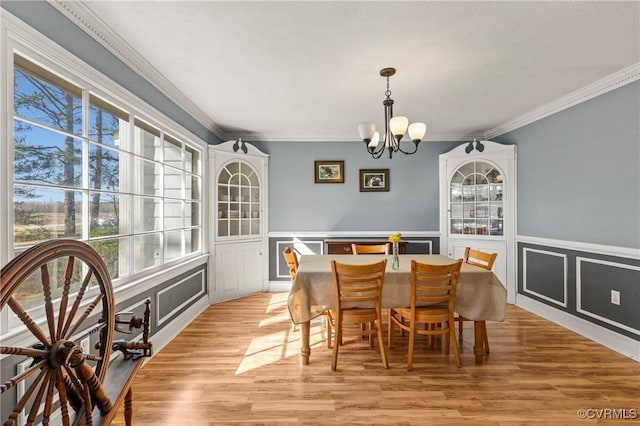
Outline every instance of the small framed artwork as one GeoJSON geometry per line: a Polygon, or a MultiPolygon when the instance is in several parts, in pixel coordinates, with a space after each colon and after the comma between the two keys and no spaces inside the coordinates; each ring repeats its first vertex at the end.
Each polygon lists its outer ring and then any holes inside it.
{"type": "Polygon", "coordinates": [[[385,192],[389,191],[389,169],[360,169],[359,174],[359,180],[360,192],[385,192]]]}
{"type": "Polygon", "coordinates": [[[314,169],[315,183],[344,183],[344,161],[330,160],[316,160],[314,163],[314,169]]]}

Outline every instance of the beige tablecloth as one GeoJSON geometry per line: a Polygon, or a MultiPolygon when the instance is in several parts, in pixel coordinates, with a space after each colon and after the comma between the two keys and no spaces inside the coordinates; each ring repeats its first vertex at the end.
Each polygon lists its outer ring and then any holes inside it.
{"type": "MultiPolygon", "coordinates": [[[[298,271],[288,298],[288,304],[291,317],[294,323],[306,322],[333,307],[333,284],[331,272],[330,259],[343,263],[360,264],[372,263],[387,257],[388,261],[386,269],[381,302],[383,308],[410,306],[410,278],[411,258],[423,263],[440,264],[451,264],[453,259],[440,255],[400,255],[400,269],[394,271],[391,267],[392,256],[376,255],[305,255],[301,257],[298,271]]],[[[457,313],[471,320],[486,320],[503,321],[507,294],[505,288],[492,271],[463,263],[456,292],[455,309],[457,313]]]]}

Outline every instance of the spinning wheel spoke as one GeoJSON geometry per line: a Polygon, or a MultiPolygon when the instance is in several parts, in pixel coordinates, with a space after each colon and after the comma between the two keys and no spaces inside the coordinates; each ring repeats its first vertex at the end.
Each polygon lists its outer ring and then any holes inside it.
{"type": "Polygon", "coordinates": [[[63,327],[65,323],[65,316],[68,304],[68,299],[71,282],[75,258],[76,257],[70,256],[66,269],[62,295],[60,302],[58,321],[57,336],[62,338],[63,332],[63,327]]]}
{"type": "Polygon", "coordinates": [[[69,426],[69,419],[68,406],[69,402],[67,398],[67,394],[62,371],[60,368],[57,372],[57,376],[56,385],[58,392],[60,402],[61,416],[62,421],[64,426],[69,426]]]}
{"type": "Polygon", "coordinates": [[[30,348],[8,347],[4,346],[0,346],[0,354],[19,355],[36,358],[42,358],[48,356],[48,351],[38,349],[30,348]]]}
{"type": "Polygon", "coordinates": [[[67,336],[72,336],[84,322],[91,313],[95,308],[100,301],[102,300],[103,296],[102,294],[98,294],[98,295],[88,307],[72,328],[67,334],[67,336]]]}
{"type": "Polygon", "coordinates": [[[7,390],[12,388],[19,383],[25,380],[33,374],[41,369],[45,366],[47,362],[46,360],[43,360],[38,363],[30,367],[22,373],[18,375],[7,381],[0,386],[1,393],[3,393],[7,390]]]}
{"type": "Polygon", "coordinates": [[[8,305],[16,315],[25,325],[33,335],[45,345],[45,347],[50,348],[51,344],[44,333],[31,317],[27,313],[19,302],[12,296],[10,296],[7,302],[8,305]]]}
{"type": "Polygon", "coordinates": [[[54,376],[55,370],[51,369],[47,369],[44,380],[38,388],[38,391],[34,400],[31,405],[31,409],[27,418],[27,424],[32,424],[34,423],[40,409],[41,403],[46,391],[50,385],[50,381],[54,376]]]}
{"type": "Polygon", "coordinates": [[[45,405],[43,415],[43,425],[48,426],[50,422],[50,419],[53,406],[54,390],[55,385],[57,381],[57,370],[52,370],[49,379],[49,383],[47,389],[47,393],[45,401],[45,405]]]}
{"type": "Polygon", "coordinates": [[[25,407],[34,392],[38,387],[43,378],[47,375],[49,369],[42,369],[33,382],[25,392],[16,405],[13,410],[6,423],[15,424],[16,419],[25,407]]]}
{"type": "Polygon", "coordinates": [[[56,339],[56,331],[52,297],[51,296],[51,282],[48,267],[46,263],[40,267],[41,275],[41,280],[43,288],[45,307],[46,316],[50,334],[51,340],[53,343],[56,339]]]}
{"type": "Polygon", "coordinates": [[[61,338],[69,338],[67,337],[73,334],[67,332],[73,321],[76,314],[93,275],[93,270],[89,269],[76,296],[75,300],[70,311],[64,327],[61,333],[59,334],[61,338]]]}

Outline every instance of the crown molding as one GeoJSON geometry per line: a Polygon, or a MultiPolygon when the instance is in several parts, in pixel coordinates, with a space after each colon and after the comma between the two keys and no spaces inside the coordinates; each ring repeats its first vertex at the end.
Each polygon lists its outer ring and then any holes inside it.
{"type": "MultiPolygon", "coordinates": [[[[328,137],[323,137],[311,136],[307,134],[303,135],[256,133],[242,133],[228,132],[228,139],[233,140],[240,138],[246,141],[257,142],[341,142],[352,142],[363,143],[361,139],[355,138],[351,135],[347,136],[341,136],[337,135],[328,137]]],[[[468,142],[474,139],[484,139],[483,135],[465,135],[443,134],[431,135],[422,140],[422,143],[437,142],[468,142]]]]}
{"type": "Polygon", "coordinates": [[[632,65],[584,87],[568,94],[558,99],[486,131],[483,137],[489,139],[517,129],[593,98],[640,79],[640,62],[632,65]]]}
{"type": "Polygon", "coordinates": [[[223,130],[219,127],[200,109],[157,70],[123,39],[109,27],[81,1],[47,0],[50,5],[54,7],[66,17],[133,70],[141,76],[172,101],[206,127],[222,140],[229,139],[223,130]]]}

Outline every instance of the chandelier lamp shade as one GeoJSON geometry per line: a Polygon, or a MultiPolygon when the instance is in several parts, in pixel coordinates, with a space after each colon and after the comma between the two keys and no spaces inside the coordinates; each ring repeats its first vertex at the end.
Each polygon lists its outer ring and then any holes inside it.
{"type": "Polygon", "coordinates": [[[418,146],[426,132],[426,125],[423,123],[415,123],[409,124],[408,118],[404,116],[393,116],[393,108],[394,100],[390,98],[391,92],[389,88],[389,78],[396,73],[396,68],[388,67],[380,70],[380,75],[387,80],[385,98],[383,102],[384,110],[384,131],[381,142],[380,134],[376,129],[375,123],[371,122],[364,122],[358,125],[358,129],[360,137],[367,147],[368,152],[376,159],[380,158],[386,150],[389,154],[389,158],[392,158],[394,153],[399,152],[409,155],[417,152],[418,146]],[[407,132],[414,145],[413,150],[409,151],[402,150],[400,142],[407,132]]]}

